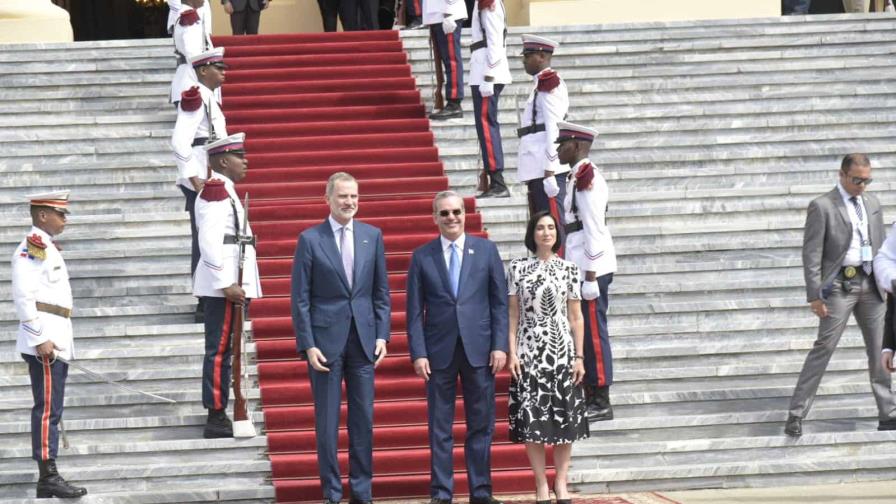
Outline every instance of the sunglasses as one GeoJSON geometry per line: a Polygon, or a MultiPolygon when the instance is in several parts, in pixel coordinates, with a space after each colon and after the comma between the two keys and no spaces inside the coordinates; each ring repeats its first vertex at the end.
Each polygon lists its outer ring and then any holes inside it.
{"type": "Polygon", "coordinates": [[[873,180],[872,178],[850,177],[850,182],[855,185],[869,185],[873,180]]]}
{"type": "Polygon", "coordinates": [[[438,215],[442,217],[448,217],[449,215],[458,216],[462,215],[464,210],[460,209],[454,209],[452,210],[442,210],[438,212],[438,215]]]}

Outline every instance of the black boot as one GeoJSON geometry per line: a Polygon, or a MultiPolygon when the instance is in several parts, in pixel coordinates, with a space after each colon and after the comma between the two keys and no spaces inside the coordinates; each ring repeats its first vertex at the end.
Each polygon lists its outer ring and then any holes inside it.
{"type": "Polygon", "coordinates": [[[422,16],[416,16],[414,17],[410,17],[406,26],[401,30],[413,30],[427,28],[422,22],[422,16]]]}
{"type": "Polygon", "coordinates": [[[443,120],[463,117],[463,109],[462,111],[460,100],[455,100],[449,99],[443,109],[437,112],[430,114],[429,118],[432,120],[443,120]]]}
{"type": "Polygon", "coordinates": [[[609,386],[602,387],[590,386],[592,389],[592,399],[587,408],[586,414],[589,421],[597,421],[612,420],[614,416],[609,397],[609,386]]]}
{"type": "Polygon", "coordinates": [[[50,459],[45,461],[38,461],[40,477],[37,483],[36,494],[36,498],[50,498],[54,497],[63,498],[78,498],[87,494],[87,489],[72,485],[65,481],[63,477],[59,475],[56,467],[55,460],[50,459]]]}
{"type": "Polygon", "coordinates": [[[219,410],[209,409],[207,421],[203,435],[205,439],[233,437],[232,421],[227,416],[225,410],[219,410]]]}
{"type": "Polygon", "coordinates": [[[510,197],[510,193],[503,178],[503,173],[499,171],[490,174],[491,181],[489,190],[480,197],[486,197],[505,198],[510,197]]]}

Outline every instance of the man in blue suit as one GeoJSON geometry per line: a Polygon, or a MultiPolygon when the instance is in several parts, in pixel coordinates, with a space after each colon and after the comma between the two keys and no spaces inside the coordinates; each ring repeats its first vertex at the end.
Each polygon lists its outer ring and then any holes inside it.
{"type": "Polygon", "coordinates": [[[508,316],[507,289],[503,265],[496,246],[492,241],[464,234],[464,204],[462,198],[452,191],[445,191],[436,195],[433,203],[434,219],[440,231],[440,237],[416,249],[413,254],[407,278],[407,318],[410,352],[416,373],[426,381],[431,455],[431,504],[451,504],[453,493],[452,426],[454,417],[457,376],[461,378],[467,431],[464,448],[471,504],[501,504],[491,496],[490,452],[495,420],[495,374],[504,367],[508,348],[508,316]]]}
{"type": "Polygon", "coordinates": [[[345,378],[348,412],[350,504],[371,503],[373,402],[374,398],[374,369],[386,355],[386,347],[390,334],[390,300],[382,232],[377,228],[353,219],[358,207],[358,184],[351,175],[340,171],[329,178],[325,194],[331,213],[324,222],[302,232],[298,240],[292,272],[292,315],[298,351],[307,357],[315,407],[317,452],[321,484],[325,503],[338,503],[342,497],[342,487],[337,456],[337,450],[342,382],[345,378]]]}

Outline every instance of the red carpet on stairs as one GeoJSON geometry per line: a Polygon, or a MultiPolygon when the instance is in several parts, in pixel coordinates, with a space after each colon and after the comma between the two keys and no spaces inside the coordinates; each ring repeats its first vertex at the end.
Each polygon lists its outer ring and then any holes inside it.
{"type": "MultiPolygon", "coordinates": [[[[323,220],[329,211],[323,199],[327,176],[336,171],[347,171],[359,179],[361,199],[358,218],[383,229],[393,301],[392,336],[387,360],[377,369],[374,438],[374,497],[382,500],[429,496],[429,457],[424,383],[412,372],[405,332],[405,276],[411,250],[438,235],[430,213],[433,193],[449,188],[418,90],[396,31],[221,37],[214,44],[225,47],[229,69],[223,93],[229,132],[246,132],[250,174],[237,188],[251,197],[250,219],[259,239],[258,254],[265,298],[251,305],[258,360],[258,372],[277,502],[321,501],[314,438],[314,415],[306,364],[298,360],[290,315],[290,275],[297,234],[323,220]]],[[[507,372],[498,377],[496,436],[493,448],[493,477],[495,493],[526,492],[533,486],[523,447],[507,442],[507,372]]],[[[456,419],[456,494],[467,494],[463,457],[463,403],[458,401],[456,419]]],[[[467,232],[484,236],[474,200],[467,199],[467,232]]],[[[344,427],[340,433],[342,471],[347,476],[344,427]]]]}

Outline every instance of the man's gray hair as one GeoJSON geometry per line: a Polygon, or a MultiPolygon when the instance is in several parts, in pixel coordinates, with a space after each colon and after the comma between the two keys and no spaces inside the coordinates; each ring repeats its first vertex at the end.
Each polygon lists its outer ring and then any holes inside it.
{"type": "MultiPolygon", "coordinates": [[[[446,190],[444,191],[438,192],[435,196],[433,200],[433,212],[435,213],[437,210],[437,205],[440,200],[446,199],[454,197],[458,198],[462,200],[462,198],[459,194],[454,191],[450,190],[446,190]]],[[[463,209],[463,203],[460,208],[463,209]]]]}
{"type": "Polygon", "coordinates": [[[329,177],[326,187],[325,195],[329,197],[332,195],[335,188],[336,183],[344,181],[355,182],[357,185],[357,180],[353,176],[346,172],[336,172],[329,177]]]}

